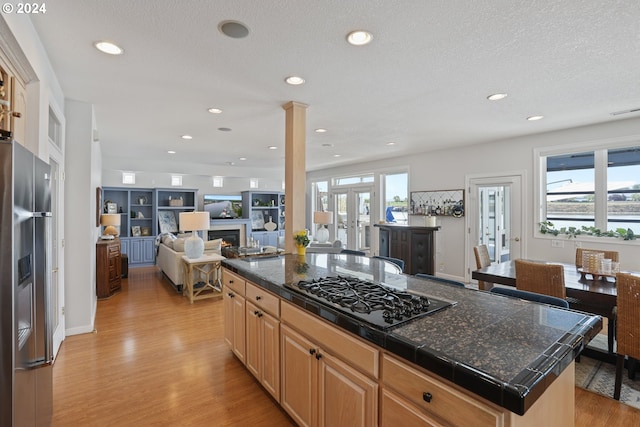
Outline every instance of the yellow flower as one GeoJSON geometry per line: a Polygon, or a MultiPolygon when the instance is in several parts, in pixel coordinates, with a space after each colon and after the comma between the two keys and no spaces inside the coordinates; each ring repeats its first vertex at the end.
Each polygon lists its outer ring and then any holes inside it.
{"type": "Polygon", "coordinates": [[[302,230],[295,233],[294,234],[294,239],[297,245],[305,246],[306,247],[310,242],[310,240],[307,235],[307,231],[306,230],[302,230]]]}

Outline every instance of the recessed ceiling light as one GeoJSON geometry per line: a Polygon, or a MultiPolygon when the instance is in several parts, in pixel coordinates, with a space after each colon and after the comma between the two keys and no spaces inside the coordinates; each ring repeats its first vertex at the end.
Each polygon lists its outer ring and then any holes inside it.
{"type": "Polygon", "coordinates": [[[169,154],[176,154],[176,151],[170,150],[166,152],[169,154]]]}
{"type": "Polygon", "coordinates": [[[220,114],[222,113],[222,109],[216,108],[209,108],[207,111],[213,114],[220,114]]]}
{"type": "Polygon", "coordinates": [[[530,121],[535,121],[540,120],[544,118],[544,116],[540,115],[537,115],[533,116],[527,117],[527,120],[530,121]]]}
{"type": "Polygon", "coordinates": [[[97,49],[104,53],[110,54],[111,55],[120,55],[124,53],[124,50],[120,47],[113,43],[105,41],[98,41],[100,42],[95,42],[94,45],[97,49]]]}
{"type": "Polygon", "coordinates": [[[240,157],[239,160],[244,161],[248,159],[245,157],[240,157]]]}
{"type": "Polygon", "coordinates": [[[359,46],[365,45],[371,42],[373,37],[371,33],[367,31],[363,30],[356,30],[351,32],[347,35],[347,39],[348,43],[352,45],[359,46]]]}
{"type": "Polygon", "coordinates": [[[268,149],[273,150],[275,150],[279,147],[275,146],[269,146],[268,149]]]}
{"type": "Polygon", "coordinates": [[[218,26],[219,30],[225,35],[232,38],[238,39],[246,37],[249,33],[249,29],[243,24],[237,21],[230,21],[222,21],[218,26]]]}
{"type": "Polygon", "coordinates": [[[305,81],[302,77],[296,76],[290,76],[285,79],[285,82],[290,85],[301,85],[305,83],[305,81]]]}
{"type": "Polygon", "coordinates": [[[497,93],[487,96],[487,99],[492,101],[501,100],[507,97],[509,95],[506,93],[497,93]]]}
{"type": "Polygon", "coordinates": [[[327,129],[322,128],[319,128],[315,129],[315,132],[318,133],[326,133],[327,131],[327,129]]]}
{"type": "Polygon", "coordinates": [[[397,144],[394,142],[387,142],[386,145],[389,146],[393,146],[397,144]]]}
{"type": "Polygon", "coordinates": [[[182,135],[181,138],[186,140],[190,140],[194,138],[190,135],[186,134],[184,135],[182,135]]]}
{"type": "Polygon", "coordinates": [[[227,164],[231,166],[235,165],[235,163],[231,161],[227,162],[227,164]]]}
{"type": "Polygon", "coordinates": [[[338,158],[336,157],[341,157],[341,155],[339,154],[334,154],[333,157],[338,158]]]}
{"type": "Polygon", "coordinates": [[[229,132],[233,129],[226,127],[221,127],[217,129],[220,131],[225,132],[229,132]]]}

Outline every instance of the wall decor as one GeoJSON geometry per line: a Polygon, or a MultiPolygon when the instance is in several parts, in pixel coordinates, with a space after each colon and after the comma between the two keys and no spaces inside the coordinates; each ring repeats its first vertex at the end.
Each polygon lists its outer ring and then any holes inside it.
{"type": "Polygon", "coordinates": [[[141,230],[140,226],[131,226],[132,236],[136,237],[141,236],[141,230]]]}
{"type": "Polygon", "coordinates": [[[158,214],[158,221],[160,233],[174,233],[178,231],[176,219],[173,211],[158,211],[157,216],[158,214]]]}
{"type": "Polygon", "coordinates": [[[102,202],[102,191],[101,187],[97,187],[96,190],[96,227],[100,227],[100,219],[102,212],[103,207],[102,202]]]}
{"type": "Polygon", "coordinates": [[[465,203],[464,192],[463,188],[453,190],[423,191],[410,192],[410,202],[409,213],[413,215],[452,216],[455,217],[460,217],[464,216],[465,203]]]}
{"type": "Polygon", "coordinates": [[[263,213],[260,211],[254,211],[252,212],[251,213],[251,220],[252,226],[251,226],[253,230],[264,229],[264,225],[265,225],[263,213]]]}
{"type": "Polygon", "coordinates": [[[151,234],[151,227],[141,227],[141,235],[144,236],[150,236],[151,234]]]}
{"type": "Polygon", "coordinates": [[[110,214],[114,214],[117,213],[117,204],[109,201],[108,201],[104,204],[106,204],[106,213],[110,214]]]}

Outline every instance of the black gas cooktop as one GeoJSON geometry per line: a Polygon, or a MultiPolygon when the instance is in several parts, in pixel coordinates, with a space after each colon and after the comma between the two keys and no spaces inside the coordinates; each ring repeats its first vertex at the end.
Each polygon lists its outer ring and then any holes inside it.
{"type": "Polygon", "coordinates": [[[323,303],[343,313],[379,329],[385,329],[402,324],[410,320],[425,316],[452,305],[448,302],[410,293],[405,291],[399,290],[377,283],[353,277],[335,276],[289,284],[285,286],[303,294],[309,298],[323,303]]]}

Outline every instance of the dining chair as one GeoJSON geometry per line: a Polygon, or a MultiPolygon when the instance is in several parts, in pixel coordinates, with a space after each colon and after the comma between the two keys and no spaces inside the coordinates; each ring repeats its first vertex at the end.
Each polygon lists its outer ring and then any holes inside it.
{"type": "Polygon", "coordinates": [[[619,400],[621,391],[622,373],[624,366],[625,355],[629,358],[628,364],[629,378],[633,379],[635,375],[635,365],[636,359],[640,359],[640,334],[638,334],[638,325],[640,325],[640,277],[631,274],[623,273],[616,274],[617,298],[617,313],[616,326],[617,354],[615,384],[614,389],[614,399],[619,400]]]}
{"type": "Polygon", "coordinates": [[[516,288],[521,290],[558,297],[562,299],[566,299],[566,291],[564,281],[564,269],[562,265],[558,264],[550,264],[542,262],[536,262],[520,259],[515,260],[516,280],[516,288]]]}
{"type": "Polygon", "coordinates": [[[379,259],[391,262],[395,264],[400,268],[401,272],[404,272],[404,268],[405,264],[404,260],[397,258],[384,256],[377,255],[371,257],[374,258],[379,259]]]}
{"type": "Polygon", "coordinates": [[[366,253],[362,251],[347,249],[342,249],[340,253],[343,254],[348,254],[362,256],[366,256],[366,253]]]}
{"type": "MultiPolygon", "coordinates": [[[[479,245],[474,247],[474,252],[476,263],[477,269],[483,268],[491,265],[491,260],[489,255],[487,245],[479,245]]],[[[493,284],[482,281],[478,281],[478,286],[480,290],[487,290],[492,288],[493,284]]]]}
{"type": "Polygon", "coordinates": [[[605,259],[610,259],[614,262],[619,262],[619,251],[607,251],[594,249],[580,248],[576,248],[575,263],[578,268],[582,267],[583,256],[583,252],[590,252],[603,253],[605,259]]]}
{"type": "Polygon", "coordinates": [[[427,274],[423,273],[415,273],[414,277],[426,280],[429,280],[444,283],[453,285],[461,287],[464,287],[464,284],[460,282],[449,279],[442,278],[427,274]]]}
{"type": "Polygon", "coordinates": [[[569,309],[569,305],[567,301],[563,299],[547,295],[511,288],[499,287],[496,286],[492,288],[490,292],[502,295],[519,298],[524,300],[547,304],[569,309]]]}

